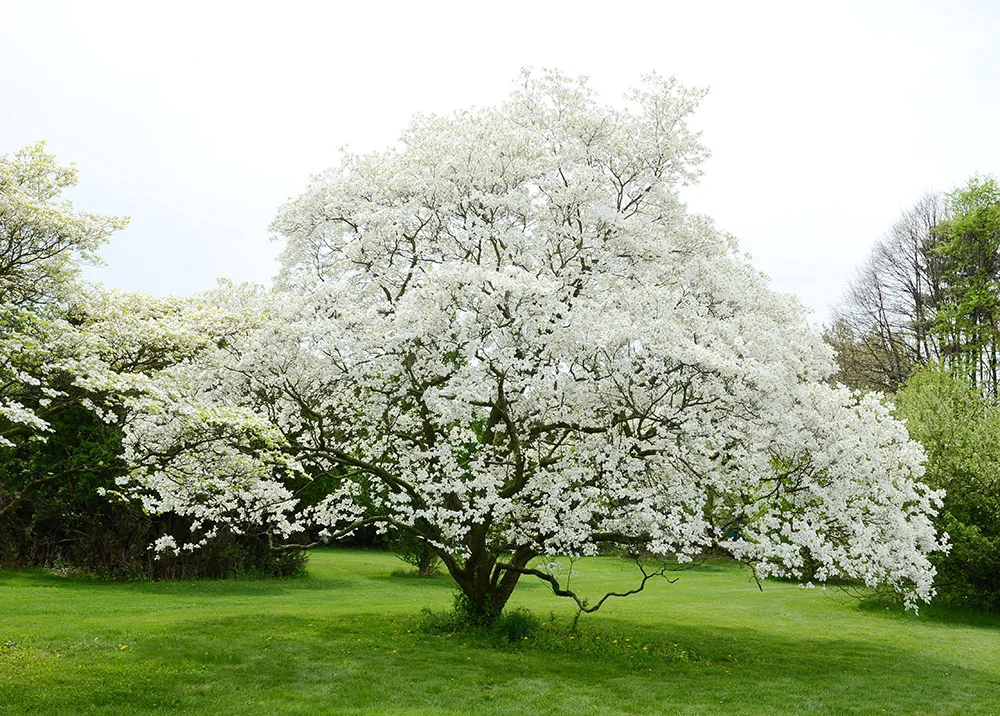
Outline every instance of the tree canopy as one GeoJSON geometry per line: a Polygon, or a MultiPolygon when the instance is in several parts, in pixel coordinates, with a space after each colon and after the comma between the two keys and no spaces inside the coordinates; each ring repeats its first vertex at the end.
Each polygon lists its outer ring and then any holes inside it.
{"type": "Polygon", "coordinates": [[[990,397],[997,397],[1000,378],[997,355],[1000,336],[1000,188],[994,178],[973,177],[963,186],[943,196],[928,194],[906,211],[876,245],[845,294],[826,337],[837,350],[841,381],[853,387],[896,392],[917,368],[942,360],[951,369],[964,375],[990,397]]]}
{"type": "MultiPolygon", "coordinates": [[[[317,533],[332,539],[369,523],[409,532],[437,552],[475,614],[487,619],[500,612],[521,576],[538,577],[588,611],[599,606],[533,560],[541,556],[591,554],[610,545],[640,559],[651,554],[689,562],[715,545],[754,565],[758,575],[848,576],[898,589],[910,605],[933,595],[929,553],[941,546],[930,521],[939,496],[920,483],[922,452],[879,401],[825,385],[834,368],[830,349],[809,329],[795,300],[776,294],[707,218],[689,214],[676,196],[679,186],[696,179],[705,150],[686,122],[702,93],[650,76],[622,108],[600,105],[585,82],[549,73],[523,76],[506,103],[451,115],[416,117],[393,150],[363,155],[345,154],[339,166],[316,177],[302,195],[282,207],[272,227],[285,244],[277,290],[226,290],[212,299],[221,310],[256,317],[218,346],[163,371],[153,405],[128,424],[128,456],[136,470],[127,485],[150,510],[176,510],[194,517],[204,539],[183,543],[166,536],[156,545],[164,552],[197,548],[221,527],[267,533],[283,541],[317,533]]],[[[661,570],[643,567],[639,589],[661,570]]]]}

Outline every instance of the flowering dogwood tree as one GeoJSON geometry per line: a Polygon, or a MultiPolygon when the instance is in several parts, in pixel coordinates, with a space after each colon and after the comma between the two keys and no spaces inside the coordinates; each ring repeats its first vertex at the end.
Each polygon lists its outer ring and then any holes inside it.
{"type": "Polygon", "coordinates": [[[97,249],[128,220],[77,211],[61,194],[76,183],[76,170],[59,165],[40,143],[0,157],[0,519],[11,516],[44,487],[66,483],[99,466],[87,464],[90,455],[67,455],[40,471],[31,456],[37,446],[46,441],[69,412],[80,409],[109,424],[124,421],[133,402],[137,411],[159,392],[153,377],[161,369],[185,360],[223,339],[232,328],[229,314],[203,300],[155,297],[105,290],[78,280],[80,262],[98,262],[97,249]]]}
{"type": "Polygon", "coordinates": [[[44,385],[47,376],[55,370],[50,364],[65,333],[55,306],[65,298],[67,287],[76,275],[78,259],[96,260],[96,250],[115,230],[125,227],[127,220],[75,211],[61,196],[61,192],[77,182],[74,168],[59,166],[41,143],[21,149],[11,156],[0,155],[0,447],[11,447],[14,436],[36,436],[48,428],[44,413],[53,396],[45,393],[56,389],[44,385]],[[31,392],[40,393],[41,406],[28,398],[31,392]]]}
{"type": "Polygon", "coordinates": [[[162,399],[158,373],[166,367],[189,359],[224,338],[233,328],[233,318],[202,300],[170,297],[164,298],[108,290],[84,284],[63,286],[60,306],[41,311],[21,309],[10,314],[17,322],[0,337],[0,376],[5,378],[0,395],[0,487],[0,517],[12,513],[41,486],[64,483],[101,466],[87,463],[91,456],[67,454],[54,470],[38,474],[32,461],[24,459],[33,452],[31,446],[48,441],[61,422],[66,429],[66,413],[81,409],[107,425],[122,425],[162,399]]]}
{"type": "MultiPolygon", "coordinates": [[[[582,80],[526,74],[505,104],[446,116],[417,116],[394,150],[364,155],[345,154],[340,166],[316,177],[303,195],[284,206],[272,226],[286,242],[278,290],[272,293],[231,291],[214,299],[227,310],[256,312],[260,324],[196,361],[175,366],[162,374],[162,403],[136,420],[130,432],[133,488],[152,510],[179,510],[195,516],[208,537],[220,525],[249,525],[283,537],[318,528],[330,539],[372,522],[410,532],[434,548],[475,613],[486,619],[500,612],[522,576],[538,577],[588,611],[606,600],[589,602],[539,563],[539,556],[593,554],[604,545],[688,562],[716,544],[755,566],[758,575],[847,576],[898,588],[910,605],[931,598],[933,570],[925,555],[942,546],[929,521],[939,497],[920,484],[922,452],[880,403],[824,384],[833,369],[830,351],[806,326],[800,306],[774,291],[707,218],[687,214],[676,189],[696,178],[704,150],[685,122],[701,94],[654,75],[619,108],[600,105],[582,80]],[[303,509],[297,491],[319,486],[325,494],[303,509]]],[[[637,590],[662,570],[644,569],[637,590]]],[[[193,548],[164,538],[162,549],[193,548]]]]}

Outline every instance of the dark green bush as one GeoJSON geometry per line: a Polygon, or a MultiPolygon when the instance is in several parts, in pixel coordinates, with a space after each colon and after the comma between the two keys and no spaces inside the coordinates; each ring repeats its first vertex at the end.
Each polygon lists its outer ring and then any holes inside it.
{"type": "Polygon", "coordinates": [[[521,607],[498,613],[483,613],[474,609],[464,593],[456,591],[453,610],[435,611],[426,608],[422,610],[422,628],[429,633],[438,634],[450,634],[458,632],[473,633],[497,642],[518,642],[534,638],[541,631],[542,621],[526,608],[521,607]]]}
{"type": "Polygon", "coordinates": [[[492,628],[492,632],[497,638],[511,642],[516,642],[533,638],[540,630],[542,621],[527,609],[519,607],[502,613],[495,622],[492,628]]]}
{"type": "MultiPolygon", "coordinates": [[[[218,536],[203,547],[175,555],[167,553],[155,556],[150,553],[146,558],[148,578],[152,579],[243,578],[255,579],[299,576],[303,574],[308,557],[306,550],[296,549],[272,549],[266,537],[238,535],[223,531],[218,536]]],[[[168,532],[175,535],[179,533],[176,528],[168,532]]]]}
{"type": "Polygon", "coordinates": [[[103,422],[81,406],[71,406],[52,418],[53,431],[46,442],[33,441],[0,451],[0,507],[16,505],[0,516],[0,567],[58,566],[108,579],[175,579],[291,576],[302,573],[307,556],[300,551],[273,551],[266,537],[240,536],[225,532],[204,548],[174,557],[156,558],[148,546],[162,534],[175,534],[180,542],[193,540],[187,529],[188,521],[174,516],[149,516],[139,505],[101,494],[101,490],[115,491],[115,480],[127,471],[120,458],[121,428],[103,422]]]}

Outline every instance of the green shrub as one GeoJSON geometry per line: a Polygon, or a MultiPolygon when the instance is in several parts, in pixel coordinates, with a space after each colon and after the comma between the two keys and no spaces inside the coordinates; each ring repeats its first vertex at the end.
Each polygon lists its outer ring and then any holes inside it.
{"type": "Polygon", "coordinates": [[[495,621],[491,630],[494,636],[501,640],[505,640],[509,642],[516,642],[530,639],[536,636],[540,629],[542,621],[527,609],[519,607],[502,613],[495,621]]]}
{"type": "Polygon", "coordinates": [[[484,614],[474,609],[466,596],[461,592],[456,592],[453,609],[444,611],[433,611],[426,608],[422,609],[421,628],[428,633],[437,634],[451,634],[459,632],[476,634],[491,641],[513,643],[532,639],[538,635],[542,626],[542,621],[527,609],[519,607],[496,614],[484,614]]]}
{"type": "Polygon", "coordinates": [[[946,491],[937,526],[950,535],[951,551],[933,556],[938,572],[936,583],[940,602],[1000,612],[1000,406],[986,402],[969,381],[939,368],[918,371],[896,397],[896,414],[905,420],[911,437],[921,442],[927,454],[925,482],[932,487],[946,491]]]}

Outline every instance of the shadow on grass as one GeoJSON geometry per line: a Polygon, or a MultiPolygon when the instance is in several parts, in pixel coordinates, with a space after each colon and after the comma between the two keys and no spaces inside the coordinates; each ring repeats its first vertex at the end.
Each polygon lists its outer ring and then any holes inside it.
{"type": "Polygon", "coordinates": [[[920,606],[918,615],[906,609],[896,601],[871,597],[859,602],[859,609],[864,612],[900,619],[938,623],[946,625],[959,625],[1000,631],[1000,614],[988,612],[968,607],[933,604],[920,606]]]}
{"type": "MultiPolygon", "coordinates": [[[[309,713],[308,703],[322,704],[325,714],[379,706],[396,709],[432,708],[446,703],[452,708],[497,712],[487,702],[505,692],[526,710],[551,713],[614,712],[607,704],[633,704],[640,694],[647,709],[623,708],[636,713],[658,713],[657,692],[678,710],[722,700],[768,712],[762,705],[777,703],[781,710],[807,711],[809,704],[827,704],[825,711],[870,710],[873,704],[891,704],[896,713],[937,712],[942,703],[963,710],[954,690],[956,684],[978,688],[978,698],[1000,699],[1000,687],[991,673],[885,643],[848,639],[786,639],[756,629],[674,625],[647,629],[612,621],[571,634],[562,624],[544,637],[501,647],[473,634],[430,635],[415,629],[417,617],[352,614],[322,620],[283,615],[263,615],[186,621],[134,645],[125,669],[141,682],[143,704],[174,703],[192,711],[208,710],[212,702],[255,703],[265,712],[271,700],[282,699],[283,711],[309,713]],[[551,699],[552,693],[573,694],[572,707],[551,699]],[[162,682],[148,675],[172,673],[174,678],[162,682]]],[[[94,695],[94,707],[122,703],[124,685],[94,695]]]]}
{"type": "Polygon", "coordinates": [[[127,591],[142,594],[162,594],[193,593],[200,597],[213,596],[223,597],[272,595],[284,591],[322,591],[357,586],[353,580],[328,578],[309,575],[281,578],[247,578],[146,581],[139,580],[126,582],[103,580],[87,576],[64,576],[45,569],[29,569],[14,571],[0,571],[0,588],[47,589],[55,588],[80,591],[111,592],[127,591]]]}

